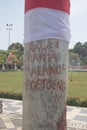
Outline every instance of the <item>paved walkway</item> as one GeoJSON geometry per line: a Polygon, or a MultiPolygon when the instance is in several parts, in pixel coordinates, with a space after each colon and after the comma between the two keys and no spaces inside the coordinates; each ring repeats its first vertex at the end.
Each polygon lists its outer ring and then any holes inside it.
{"type": "MultiPolygon", "coordinates": [[[[22,101],[16,100],[5,99],[1,99],[3,102],[3,112],[4,113],[0,114],[0,130],[22,130],[22,101]]],[[[67,127],[68,126],[67,130],[87,130],[87,108],[74,107],[68,106],[67,107],[67,125],[68,123],[67,127]]]]}

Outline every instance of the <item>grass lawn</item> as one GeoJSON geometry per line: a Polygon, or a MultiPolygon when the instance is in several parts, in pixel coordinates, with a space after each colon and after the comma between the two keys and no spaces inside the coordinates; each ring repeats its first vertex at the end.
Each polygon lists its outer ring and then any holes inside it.
{"type": "Polygon", "coordinates": [[[86,98],[87,100],[87,72],[69,72],[69,76],[68,87],[68,96],[75,97],[86,98]]]}
{"type": "Polygon", "coordinates": [[[21,71],[14,71],[12,72],[0,72],[0,92],[4,92],[5,94],[5,92],[16,93],[22,93],[23,85],[23,72],[21,71]]]}
{"type": "MultiPolygon", "coordinates": [[[[5,92],[16,93],[22,93],[23,85],[23,71],[15,71],[11,72],[0,72],[0,92],[4,92],[5,94],[5,92]]],[[[69,76],[68,87],[68,96],[72,97],[76,97],[85,98],[87,99],[87,72],[69,72],[69,76]]]]}

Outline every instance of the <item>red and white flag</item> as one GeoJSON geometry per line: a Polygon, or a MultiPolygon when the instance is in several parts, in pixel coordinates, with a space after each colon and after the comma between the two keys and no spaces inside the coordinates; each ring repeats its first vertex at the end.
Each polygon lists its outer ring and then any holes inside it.
{"type": "Polygon", "coordinates": [[[55,38],[66,41],[70,42],[70,32],[69,23],[70,7],[70,0],[25,0],[25,16],[24,37],[24,43],[29,43],[29,42],[38,40],[51,38],[55,38]]]}
{"type": "Polygon", "coordinates": [[[6,64],[14,57],[15,57],[14,53],[12,52],[8,55],[7,59],[6,64]]]}

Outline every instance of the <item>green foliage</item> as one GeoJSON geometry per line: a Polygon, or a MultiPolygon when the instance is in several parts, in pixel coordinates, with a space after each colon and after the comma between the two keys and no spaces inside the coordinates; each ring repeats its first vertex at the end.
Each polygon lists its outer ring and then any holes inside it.
{"type": "Polygon", "coordinates": [[[22,100],[22,94],[20,93],[13,93],[7,92],[9,93],[0,92],[0,98],[15,99],[20,100],[22,100]]]}
{"type": "Polygon", "coordinates": [[[1,50],[0,51],[0,63],[3,64],[6,62],[7,56],[8,55],[7,51],[1,50]]]}
{"type": "Polygon", "coordinates": [[[16,57],[16,61],[20,64],[23,65],[23,60],[24,48],[22,44],[18,43],[13,43],[9,46],[8,50],[14,53],[16,57]]]}
{"type": "Polygon", "coordinates": [[[80,59],[78,53],[76,53],[70,52],[69,55],[69,63],[70,65],[74,65],[78,66],[78,63],[80,63],[80,59]]]}
{"type": "Polygon", "coordinates": [[[87,42],[83,43],[79,42],[77,42],[72,50],[70,48],[70,52],[77,53],[79,56],[81,62],[79,62],[85,65],[87,65],[87,57],[86,59],[87,55],[87,42]]]}
{"type": "Polygon", "coordinates": [[[79,98],[69,97],[68,97],[67,101],[67,105],[74,106],[81,106],[81,102],[79,98]]]}
{"type": "Polygon", "coordinates": [[[11,66],[16,63],[17,63],[18,68],[21,68],[23,65],[23,60],[24,48],[22,44],[18,43],[12,43],[9,47],[7,51],[1,50],[0,51],[0,71],[2,69],[2,65],[4,64],[6,68],[6,69],[10,69],[12,68],[8,68],[8,65],[10,67],[11,66]],[[12,53],[13,51],[14,57],[11,58],[11,62],[10,60],[7,66],[6,64],[7,58],[8,57],[10,53],[12,53]],[[10,64],[11,65],[9,65],[9,64],[10,64]]]}
{"type": "Polygon", "coordinates": [[[68,97],[67,100],[67,105],[72,106],[87,107],[87,99],[81,100],[80,98],[68,97]]]}
{"type": "Polygon", "coordinates": [[[17,42],[18,43],[13,43],[9,46],[8,50],[18,50],[23,52],[24,50],[24,49],[23,45],[17,42]]]}
{"type": "Polygon", "coordinates": [[[80,106],[83,107],[87,107],[87,99],[82,101],[80,106]]]}
{"type": "Polygon", "coordinates": [[[73,49],[74,54],[75,53],[78,53],[79,55],[79,57],[82,51],[82,46],[84,45],[80,42],[79,42],[77,43],[76,43],[73,49]]]}
{"type": "Polygon", "coordinates": [[[87,57],[86,55],[83,59],[83,64],[87,65],[87,57]]]}

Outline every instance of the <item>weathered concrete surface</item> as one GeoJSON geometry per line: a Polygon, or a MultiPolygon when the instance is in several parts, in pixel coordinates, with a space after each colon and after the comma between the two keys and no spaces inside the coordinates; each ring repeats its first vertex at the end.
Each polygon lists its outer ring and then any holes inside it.
{"type": "Polygon", "coordinates": [[[25,46],[24,63],[24,73],[25,77],[24,82],[23,103],[23,130],[66,130],[66,98],[67,78],[67,70],[68,64],[67,66],[68,60],[68,44],[67,42],[55,39],[49,39],[45,40],[40,40],[23,45],[25,46]]]}
{"type": "Polygon", "coordinates": [[[2,113],[3,109],[2,100],[0,100],[0,115],[2,113]]]}

